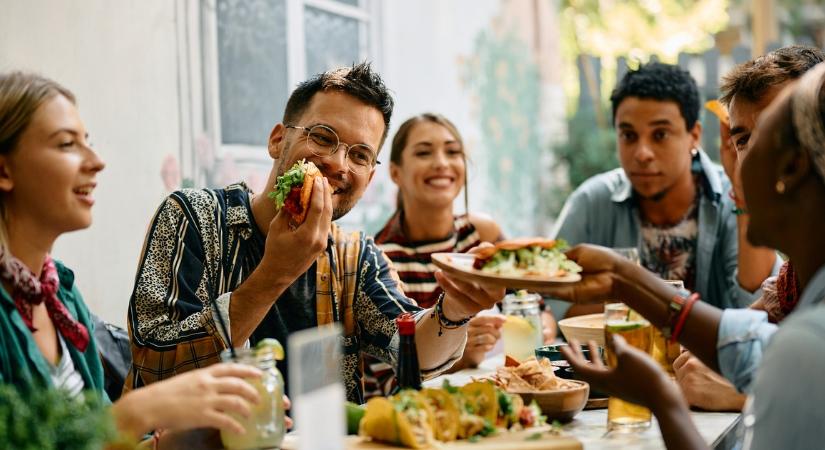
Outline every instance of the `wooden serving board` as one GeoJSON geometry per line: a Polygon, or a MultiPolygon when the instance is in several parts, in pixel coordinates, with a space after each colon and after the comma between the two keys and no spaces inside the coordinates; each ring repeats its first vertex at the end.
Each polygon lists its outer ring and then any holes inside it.
{"type": "MultiPolygon", "coordinates": [[[[547,431],[549,427],[545,427],[515,432],[501,432],[495,436],[486,437],[474,442],[463,440],[440,444],[438,449],[448,450],[457,449],[493,450],[583,450],[582,443],[573,437],[569,436],[554,436],[544,432],[539,439],[531,440],[526,439],[540,430],[547,431]]],[[[385,444],[369,441],[357,436],[347,436],[345,449],[350,450],[383,450],[400,448],[385,444]]]]}

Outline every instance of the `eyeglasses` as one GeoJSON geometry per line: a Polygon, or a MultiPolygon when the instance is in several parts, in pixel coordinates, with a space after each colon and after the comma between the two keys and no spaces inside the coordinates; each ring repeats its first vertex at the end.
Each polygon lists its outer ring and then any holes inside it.
{"type": "Polygon", "coordinates": [[[365,144],[358,144],[350,145],[340,142],[338,135],[330,128],[324,125],[316,125],[308,128],[300,126],[288,125],[285,127],[303,131],[307,135],[306,143],[308,150],[317,157],[327,157],[335,154],[342,145],[345,147],[345,157],[348,169],[357,174],[364,174],[369,172],[375,165],[381,163],[377,159],[377,154],[371,147],[365,144]]]}

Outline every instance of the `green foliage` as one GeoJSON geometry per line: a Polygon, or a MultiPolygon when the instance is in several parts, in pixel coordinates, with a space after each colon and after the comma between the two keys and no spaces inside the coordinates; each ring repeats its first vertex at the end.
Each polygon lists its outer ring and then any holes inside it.
{"type": "Polygon", "coordinates": [[[488,192],[485,210],[494,216],[503,228],[506,235],[522,235],[535,233],[531,221],[524,218],[535,216],[536,209],[536,194],[538,190],[541,165],[542,149],[537,120],[540,116],[540,103],[541,94],[538,68],[531,53],[525,50],[525,44],[513,31],[501,32],[486,30],[479,33],[475,39],[473,53],[464,70],[464,81],[477,100],[482,136],[480,159],[485,158],[488,162],[484,178],[487,184],[496,187],[488,192]]]}
{"type": "Polygon", "coordinates": [[[566,170],[568,177],[566,186],[560,186],[551,198],[552,203],[547,208],[555,215],[561,210],[562,202],[558,199],[564,199],[577,187],[587,179],[597,174],[619,167],[617,156],[615,131],[611,128],[603,128],[598,126],[595,118],[588,114],[578,114],[568,121],[568,140],[553,147],[555,158],[555,168],[563,174],[566,170]]]}
{"type": "Polygon", "coordinates": [[[21,450],[39,450],[60,449],[89,450],[102,448],[105,443],[114,441],[117,434],[107,407],[99,396],[92,393],[85,393],[77,398],[71,398],[64,391],[52,389],[34,389],[20,392],[14,385],[2,384],[0,388],[0,447],[21,450]]]}

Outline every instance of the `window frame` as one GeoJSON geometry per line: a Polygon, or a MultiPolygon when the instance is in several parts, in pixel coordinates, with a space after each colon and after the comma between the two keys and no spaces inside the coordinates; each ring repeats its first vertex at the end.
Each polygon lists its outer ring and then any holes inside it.
{"type": "MultiPolygon", "coordinates": [[[[208,183],[207,175],[199,163],[196,147],[198,139],[205,137],[211,144],[215,160],[232,159],[237,165],[270,167],[272,162],[264,145],[225,144],[222,140],[221,131],[216,0],[178,0],[176,16],[185,18],[178,24],[179,82],[184,92],[189,91],[188,101],[182,100],[181,111],[182,144],[181,161],[182,176],[191,179],[195,186],[204,186],[208,183]]],[[[333,0],[286,0],[287,74],[288,86],[292,87],[306,79],[305,15],[307,6],[360,21],[358,54],[361,60],[369,59],[378,68],[381,63],[381,35],[380,19],[383,13],[380,0],[359,0],[360,6],[353,6],[333,0]]],[[[282,117],[272,118],[274,126],[282,117]]]]}

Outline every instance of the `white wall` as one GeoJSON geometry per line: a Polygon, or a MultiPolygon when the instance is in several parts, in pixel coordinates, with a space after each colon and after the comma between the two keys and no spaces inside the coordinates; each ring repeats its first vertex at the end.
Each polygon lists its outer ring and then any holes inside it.
{"type": "Polygon", "coordinates": [[[108,166],[99,176],[92,228],[61,237],[54,250],[55,257],[62,260],[76,272],[79,287],[91,309],[109,321],[123,325],[145,227],[165,192],[159,174],[163,157],[168,154],[177,154],[179,144],[175,28],[175,2],[167,0],[0,0],[0,70],[21,69],[35,71],[56,80],[74,92],[93,144],[108,166]]]}

